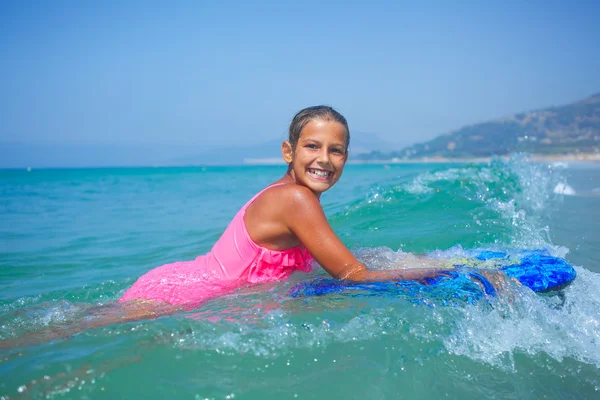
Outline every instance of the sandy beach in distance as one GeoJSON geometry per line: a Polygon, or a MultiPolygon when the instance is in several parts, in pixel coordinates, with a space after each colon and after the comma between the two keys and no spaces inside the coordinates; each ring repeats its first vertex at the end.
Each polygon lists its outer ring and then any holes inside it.
{"type": "MultiPolygon", "coordinates": [[[[414,163],[486,163],[492,161],[493,157],[478,157],[460,158],[438,157],[422,157],[424,158],[412,159],[403,159],[397,158],[386,160],[350,160],[349,163],[362,164],[391,164],[414,163]]],[[[600,162],[600,153],[578,153],[580,154],[564,155],[550,155],[536,154],[528,155],[527,159],[534,162],[600,162]]],[[[511,156],[499,156],[498,158],[506,160],[510,159],[511,156]]]]}
{"type": "MultiPolygon", "coordinates": [[[[491,161],[495,157],[478,157],[460,158],[438,157],[427,157],[411,159],[404,159],[398,158],[375,160],[353,160],[351,156],[348,164],[401,164],[424,163],[486,163],[491,161]]],[[[529,160],[535,162],[600,162],[600,153],[578,153],[580,154],[557,155],[532,154],[528,156],[529,160]]],[[[243,160],[245,165],[274,165],[285,164],[281,158],[263,158],[257,159],[251,158],[247,158],[243,160]]],[[[502,159],[509,159],[511,156],[498,156],[502,159]]]]}

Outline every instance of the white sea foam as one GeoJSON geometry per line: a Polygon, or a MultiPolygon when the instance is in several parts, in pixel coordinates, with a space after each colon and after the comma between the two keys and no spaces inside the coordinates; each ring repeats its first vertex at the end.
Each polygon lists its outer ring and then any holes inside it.
{"type": "Polygon", "coordinates": [[[570,195],[568,196],[576,195],[576,191],[570,186],[567,184],[563,183],[559,183],[554,187],[553,192],[557,194],[570,195]]]}
{"type": "Polygon", "coordinates": [[[600,367],[600,298],[600,276],[577,267],[578,277],[564,293],[564,298],[552,298],[540,296],[524,288],[516,289],[519,296],[510,302],[506,302],[487,312],[482,312],[476,308],[464,308],[461,317],[457,319],[456,328],[453,333],[444,339],[444,344],[450,352],[468,357],[483,362],[509,368],[514,368],[513,362],[515,353],[520,353],[532,355],[545,354],[559,361],[567,357],[600,367]]]}
{"type": "MultiPolygon", "coordinates": [[[[212,351],[233,356],[237,354],[251,354],[262,357],[274,358],[296,353],[296,349],[326,349],[337,344],[355,342],[364,344],[377,343],[403,347],[420,346],[424,343],[439,344],[440,350],[478,362],[510,370],[515,370],[515,356],[525,355],[535,360],[537,356],[549,357],[559,362],[567,358],[600,368],[600,276],[577,267],[578,277],[573,284],[563,291],[563,295],[540,295],[515,284],[499,298],[484,300],[474,305],[468,304],[451,307],[441,307],[432,303],[413,303],[402,298],[361,297],[324,297],[285,301],[274,311],[251,312],[254,318],[249,318],[243,308],[215,325],[202,320],[185,320],[181,325],[168,341],[180,348],[212,351]]],[[[274,298],[280,298],[281,293],[274,293],[274,298]]],[[[462,249],[454,249],[458,255],[462,249]]]]}

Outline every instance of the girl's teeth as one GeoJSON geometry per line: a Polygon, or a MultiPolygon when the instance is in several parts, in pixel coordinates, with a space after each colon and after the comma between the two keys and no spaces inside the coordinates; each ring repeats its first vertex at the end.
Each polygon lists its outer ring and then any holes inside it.
{"type": "Polygon", "coordinates": [[[325,171],[313,170],[309,170],[310,173],[317,176],[322,177],[327,177],[329,174],[329,172],[325,171]]]}

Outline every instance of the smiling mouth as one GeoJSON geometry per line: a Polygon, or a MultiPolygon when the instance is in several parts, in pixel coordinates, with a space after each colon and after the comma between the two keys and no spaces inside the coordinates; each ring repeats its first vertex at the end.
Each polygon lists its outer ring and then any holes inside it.
{"type": "Polygon", "coordinates": [[[319,180],[327,180],[331,177],[333,173],[329,171],[320,170],[316,169],[308,169],[307,171],[309,176],[319,180]]]}

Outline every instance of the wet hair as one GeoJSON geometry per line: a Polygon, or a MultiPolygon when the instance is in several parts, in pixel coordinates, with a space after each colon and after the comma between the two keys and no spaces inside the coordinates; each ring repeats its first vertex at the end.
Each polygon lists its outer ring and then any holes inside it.
{"type": "Polygon", "coordinates": [[[350,143],[350,133],[347,122],[344,116],[331,107],[323,105],[308,107],[300,111],[295,115],[290,124],[288,140],[290,143],[293,149],[295,149],[303,129],[309,122],[317,120],[324,121],[332,121],[342,124],[345,128],[347,133],[346,138],[345,150],[347,151],[350,143]]]}

